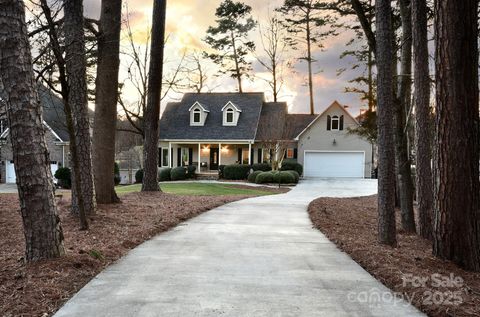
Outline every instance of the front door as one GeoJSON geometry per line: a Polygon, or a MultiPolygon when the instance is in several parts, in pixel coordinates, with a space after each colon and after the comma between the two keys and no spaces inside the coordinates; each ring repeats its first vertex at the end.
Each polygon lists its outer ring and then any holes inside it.
{"type": "Polygon", "coordinates": [[[210,170],[218,170],[218,166],[219,166],[218,162],[219,158],[219,149],[217,148],[210,148],[210,170]]]}

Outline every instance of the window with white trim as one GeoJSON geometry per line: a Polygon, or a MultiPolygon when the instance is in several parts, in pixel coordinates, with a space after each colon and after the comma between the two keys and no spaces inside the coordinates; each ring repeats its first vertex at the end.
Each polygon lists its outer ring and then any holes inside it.
{"type": "Polygon", "coordinates": [[[197,108],[193,110],[193,123],[197,123],[197,124],[201,123],[201,110],[197,108]]]}
{"type": "Polygon", "coordinates": [[[165,167],[169,166],[169,150],[168,148],[164,148],[163,150],[162,148],[162,166],[165,167]]]}
{"type": "Polygon", "coordinates": [[[228,108],[225,113],[226,119],[225,117],[225,122],[231,124],[235,123],[234,122],[234,110],[232,108],[228,108]]]}
{"type": "Polygon", "coordinates": [[[340,118],[336,115],[332,117],[331,122],[331,130],[340,130],[340,118]]]}
{"type": "Polygon", "coordinates": [[[287,151],[286,156],[289,160],[290,159],[294,158],[294,149],[292,148],[288,148],[287,151]]]}

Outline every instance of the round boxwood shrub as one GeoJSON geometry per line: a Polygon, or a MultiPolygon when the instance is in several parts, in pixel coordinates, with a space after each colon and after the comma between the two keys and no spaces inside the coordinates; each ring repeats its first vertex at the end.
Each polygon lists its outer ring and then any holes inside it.
{"type": "Polygon", "coordinates": [[[252,165],[252,169],[255,171],[271,171],[272,169],[271,164],[267,163],[257,163],[252,165]]]}
{"type": "Polygon", "coordinates": [[[188,166],[187,167],[187,178],[194,178],[195,176],[196,166],[194,165],[190,165],[188,166]]]}
{"type": "Polygon", "coordinates": [[[61,167],[59,168],[58,168],[54,175],[54,176],[58,181],[58,185],[63,188],[68,189],[72,188],[71,187],[71,172],[69,168],[67,167],[61,167]]]}
{"type": "Polygon", "coordinates": [[[242,164],[232,164],[234,165],[229,165],[225,166],[223,173],[225,179],[234,180],[246,180],[250,171],[251,167],[250,165],[242,164]]]}
{"type": "Polygon", "coordinates": [[[255,183],[260,184],[268,183],[272,183],[274,178],[274,173],[270,171],[271,172],[262,172],[258,174],[255,180],[255,183]]]}
{"type": "Polygon", "coordinates": [[[300,176],[297,171],[291,170],[287,171],[285,171],[291,173],[294,177],[295,183],[298,183],[300,178],[300,176]]]}
{"type": "Polygon", "coordinates": [[[255,183],[256,177],[261,173],[263,172],[260,170],[258,170],[256,171],[251,172],[248,176],[248,182],[255,183]]]}
{"type": "Polygon", "coordinates": [[[303,166],[299,163],[293,160],[284,160],[280,169],[282,171],[292,170],[296,171],[299,175],[302,175],[303,173],[303,166]]]}
{"type": "Polygon", "coordinates": [[[279,171],[273,174],[273,181],[274,183],[285,184],[290,184],[295,183],[295,178],[292,173],[289,172],[291,171],[279,171]]]}
{"type": "Polygon", "coordinates": [[[138,183],[142,183],[143,181],[144,172],[143,169],[139,169],[135,174],[135,182],[138,183]]]}
{"type": "Polygon", "coordinates": [[[114,183],[115,185],[119,185],[121,181],[120,171],[119,166],[117,162],[115,162],[114,165],[114,183]]]}
{"type": "Polygon", "coordinates": [[[172,181],[183,180],[185,180],[187,177],[187,168],[183,167],[174,167],[176,168],[172,168],[170,173],[170,177],[172,181]]]}
{"type": "Polygon", "coordinates": [[[160,169],[158,175],[158,180],[161,181],[170,181],[171,179],[170,174],[171,176],[171,168],[167,167],[160,169]]]}

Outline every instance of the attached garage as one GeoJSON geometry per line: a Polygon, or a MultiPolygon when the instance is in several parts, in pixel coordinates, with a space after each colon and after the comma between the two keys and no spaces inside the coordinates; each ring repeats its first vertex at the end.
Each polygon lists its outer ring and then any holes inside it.
{"type": "MultiPolygon", "coordinates": [[[[6,177],[5,179],[6,183],[16,183],[16,177],[14,165],[13,161],[6,161],[6,177]]],[[[56,161],[52,161],[50,165],[52,174],[53,176],[59,167],[57,162],[56,161]]]]}
{"type": "Polygon", "coordinates": [[[304,177],[318,177],[333,178],[337,177],[350,178],[363,178],[365,174],[364,167],[365,169],[365,152],[353,151],[349,152],[311,151],[305,151],[304,164],[304,177]]]}

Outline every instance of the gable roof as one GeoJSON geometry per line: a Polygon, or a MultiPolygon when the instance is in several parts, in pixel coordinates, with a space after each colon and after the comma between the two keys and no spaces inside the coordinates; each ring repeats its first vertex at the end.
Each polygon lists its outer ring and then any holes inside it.
{"type": "Polygon", "coordinates": [[[303,114],[287,114],[287,118],[286,119],[288,127],[287,131],[286,132],[286,138],[289,139],[295,139],[297,135],[299,135],[311,122],[317,118],[317,115],[303,114]]]}
{"type": "Polygon", "coordinates": [[[168,103],[160,120],[159,129],[159,136],[161,140],[254,140],[257,130],[264,97],[264,93],[186,93],[180,102],[168,103]],[[197,102],[206,106],[210,112],[205,122],[204,126],[190,126],[190,114],[189,109],[197,102]],[[223,126],[223,117],[222,108],[229,102],[243,109],[236,126],[223,126]]]}
{"type": "Polygon", "coordinates": [[[43,118],[46,123],[63,142],[69,142],[69,135],[66,124],[66,116],[64,110],[64,105],[63,100],[54,94],[53,92],[42,85],[38,85],[38,93],[40,101],[43,111],[43,118]]]}
{"type": "MultiPolygon", "coordinates": [[[[38,85],[38,94],[42,111],[43,123],[48,130],[57,138],[59,142],[69,142],[69,134],[66,125],[66,116],[64,110],[64,106],[63,101],[52,92],[48,89],[42,85],[38,85]]],[[[2,139],[6,138],[9,133],[9,127],[0,135],[1,140],[2,139]]]]}
{"type": "Polygon", "coordinates": [[[359,124],[356,118],[353,117],[339,102],[335,100],[333,103],[318,115],[317,115],[315,119],[308,124],[295,138],[295,140],[299,140],[297,139],[306,131],[320,118],[332,108],[334,107],[338,107],[340,109],[347,115],[357,124],[359,124]]]}
{"type": "Polygon", "coordinates": [[[262,141],[283,139],[283,133],[285,124],[285,120],[288,112],[287,104],[283,102],[271,102],[267,103],[264,103],[262,109],[257,132],[256,140],[262,141]]]}
{"type": "Polygon", "coordinates": [[[198,106],[199,107],[205,112],[211,112],[209,111],[207,106],[203,105],[197,101],[198,102],[196,102],[189,108],[189,112],[190,111],[194,108],[198,106]]]}

